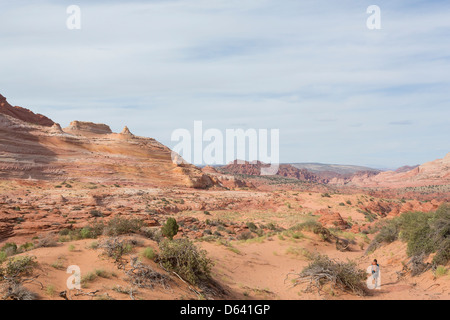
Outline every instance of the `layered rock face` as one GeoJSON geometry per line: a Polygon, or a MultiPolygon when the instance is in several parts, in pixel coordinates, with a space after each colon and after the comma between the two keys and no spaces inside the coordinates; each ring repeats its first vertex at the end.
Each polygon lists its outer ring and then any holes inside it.
{"type": "MultiPolygon", "coordinates": [[[[261,168],[269,166],[259,161],[251,162],[236,160],[235,161],[227,165],[220,168],[220,171],[223,172],[233,174],[250,175],[259,176],[261,173],[261,168]]],[[[291,165],[287,164],[280,164],[276,175],[300,180],[313,182],[326,183],[328,179],[324,179],[318,175],[312,173],[305,169],[298,169],[291,165]]]]}
{"type": "Polygon", "coordinates": [[[373,175],[364,175],[356,176],[351,179],[346,181],[333,180],[330,182],[337,184],[348,184],[361,187],[387,187],[391,188],[414,187],[421,187],[435,185],[450,185],[450,152],[443,159],[439,159],[425,163],[421,165],[414,167],[410,170],[404,167],[396,171],[388,171],[373,175]]]}
{"type": "Polygon", "coordinates": [[[107,125],[88,122],[74,121],[65,130],[45,116],[37,115],[30,111],[23,108],[11,107],[1,95],[0,124],[0,178],[13,179],[40,179],[60,181],[67,179],[73,179],[103,183],[130,182],[137,184],[153,186],[181,186],[201,188],[209,187],[214,184],[210,177],[195,166],[189,164],[177,165],[172,162],[171,150],[154,139],[134,136],[127,128],[121,133],[113,133],[107,125]]]}
{"type": "Polygon", "coordinates": [[[238,178],[232,175],[224,174],[219,172],[214,168],[211,166],[204,166],[206,167],[202,168],[202,172],[206,174],[212,179],[215,184],[228,189],[243,188],[254,188],[253,184],[247,181],[238,178]]]}
{"type": "Polygon", "coordinates": [[[0,94],[0,114],[4,114],[23,121],[26,122],[43,126],[51,127],[54,123],[52,120],[40,114],[36,114],[29,110],[21,107],[14,107],[10,105],[7,101],[5,97],[0,94]]]}
{"type": "Polygon", "coordinates": [[[82,134],[84,132],[90,134],[110,134],[113,132],[112,131],[108,125],[94,123],[90,122],[74,121],[70,123],[69,127],[65,128],[64,131],[67,132],[76,134],[78,133],[82,134]]]}

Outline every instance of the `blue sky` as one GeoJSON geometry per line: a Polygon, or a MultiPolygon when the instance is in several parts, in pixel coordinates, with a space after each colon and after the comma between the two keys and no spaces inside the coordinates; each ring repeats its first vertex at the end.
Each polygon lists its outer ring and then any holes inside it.
{"type": "Polygon", "coordinates": [[[73,120],[108,123],[115,132],[127,125],[133,133],[154,138],[169,146],[172,131],[178,128],[192,129],[194,120],[202,120],[204,128],[231,128],[280,129],[280,157],[282,162],[312,162],[356,164],[393,168],[406,164],[416,164],[443,157],[450,149],[450,1],[369,1],[225,0],[119,1],[10,1],[0,0],[0,91],[11,104],[26,107],[48,116],[65,127],[73,120]],[[66,25],[66,6],[77,3],[81,9],[81,30],[67,30],[66,25]],[[368,30],[366,8],[373,3],[381,8],[381,30],[368,30]]]}

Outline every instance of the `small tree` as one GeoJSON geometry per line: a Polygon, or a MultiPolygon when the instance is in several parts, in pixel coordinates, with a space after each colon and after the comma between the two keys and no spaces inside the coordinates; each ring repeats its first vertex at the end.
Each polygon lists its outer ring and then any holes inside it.
{"type": "Polygon", "coordinates": [[[173,240],[173,237],[178,233],[179,227],[175,219],[173,218],[168,218],[168,219],[162,228],[162,233],[163,235],[171,240],[173,240]]]}

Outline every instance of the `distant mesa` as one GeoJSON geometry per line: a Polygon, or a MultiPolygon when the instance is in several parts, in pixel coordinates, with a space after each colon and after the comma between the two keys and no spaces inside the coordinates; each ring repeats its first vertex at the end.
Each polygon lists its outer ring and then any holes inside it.
{"type": "Polygon", "coordinates": [[[103,124],[99,124],[91,122],[76,121],[72,121],[68,127],[63,130],[66,131],[80,131],[92,133],[97,134],[110,134],[113,132],[112,131],[108,125],[103,124]]]}
{"type": "Polygon", "coordinates": [[[406,165],[401,167],[394,171],[397,173],[401,173],[410,171],[420,166],[421,165],[410,166],[406,165]]]}

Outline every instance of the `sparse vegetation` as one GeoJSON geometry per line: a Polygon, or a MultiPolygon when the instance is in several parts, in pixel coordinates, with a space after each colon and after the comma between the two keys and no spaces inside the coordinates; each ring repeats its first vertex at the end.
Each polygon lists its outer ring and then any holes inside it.
{"type": "Polygon", "coordinates": [[[212,265],[212,261],[207,256],[205,250],[199,250],[192,242],[187,239],[177,239],[172,241],[165,239],[159,245],[159,251],[158,260],[165,269],[173,271],[180,275],[185,280],[192,284],[198,284],[201,282],[210,280],[210,274],[212,265]]]}
{"type": "Polygon", "coordinates": [[[142,256],[150,260],[154,260],[156,256],[156,255],[153,249],[149,247],[145,248],[142,252],[142,256]]]}
{"type": "Polygon", "coordinates": [[[444,266],[438,266],[435,271],[435,275],[437,278],[442,277],[448,274],[448,269],[444,266]]]}
{"type": "Polygon", "coordinates": [[[115,262],[121,264],[122,264],[122,259],[123,255],[130,253],[132,251],[133,247],[130,241],[116,237],[106,239],[102,244],[99,245],[104,249],[105,254],[109,257],[114,258],[115,262]]]}
{"type": "Polygon", "coordinates": [[[425,257],[432,253],[436,253],[431,263],[435,265],[446,265],[450,260],[450,204],[444,204],[435,212],[428,213],[418,212],[412,212],[404,213],[399,217],[383,223],[379,226],[380,230],[374,240],[369,246],[366,252],[371,252],[375,250],[384,243],[390,243],[398,239],[407,242],[407,254],[411,257],[425,257]]]}
{"type": "Polygon", "coordinates": [[[116,236],[135,233],[139,231],[142,228],[143,224],[142,220],[137,218],[130,218],[128,219],[120,216],[116,216],[107,223],[104,230],[104,234],[111,236],[116,236]]]}
{"type": "Polygon", "coordinates": [[[157,284],[167,289],[169,281],[169,277],[165,275],[155,271],[148,265],[144,264],[135,257],[131,259],[130,264],[131,267],[126,272],[131,282],[131,284],[140,288],[148,288],[153,289],[154,285],[157,284]]]}
{"type": "Polygon", "coordinates": [[[334,290],[338,289],[349,292],[354,294],[363,296],[367,294],[365,282],[367,276],[364,270],[358,269],[355,263],[350,261],[346,262],[342,262],[330,259],[327,255],[317,255],[313,257],[311,263],[298,274],[293,274],[296,276],[294,286],[304,283],[309,283],[305,291],[311,291],[315,288],[320,294],[325,284],[330,284],[333,291],[334,290]]]}
{"type": "Polygon", "coordinates": [[[0,265],[0,289],[3,299],[16,300],[35,300],[38,296],[24,287],[22,283],[33,282],[38,282],[35,277],[32,276],[33,270],[37,265],[36,258],[33,256],[22,256],[11,258],[6,262],[6,266],[0,265]]]}

